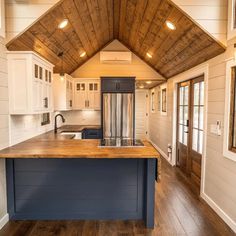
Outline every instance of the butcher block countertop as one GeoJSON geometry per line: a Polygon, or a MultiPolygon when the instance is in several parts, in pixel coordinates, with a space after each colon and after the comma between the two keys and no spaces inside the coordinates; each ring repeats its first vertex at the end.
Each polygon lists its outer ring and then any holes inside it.
{"type": "MultiPolygon", "coordinates": [[[[52,131],[43,134],[35,137],[21,143],[15,145],[11,147],[6,148],[0,151],[0,158],[98,158],[140,158],[159,158],[160,154],[156,150],[148,141],[143,141],[145,147],[99,147],[100,140],[85,139],[79,140],[73,139],[73,135],[61,135],[60,133],[56,134],[52,131]]],[[[79,131],[79,127],[77,130],[67,129],[70,131],[79,131]]],[[[67,130],[62,128],[59,132],[67,130]]]]}

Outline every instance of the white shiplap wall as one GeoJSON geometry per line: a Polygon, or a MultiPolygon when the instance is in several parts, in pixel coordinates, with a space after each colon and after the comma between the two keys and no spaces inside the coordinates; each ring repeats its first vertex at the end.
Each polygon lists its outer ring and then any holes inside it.
{"type": "Polygon", "coordinates": [[[8,41],[24,30],[40,17],[42,15],[56,3],[60,0],[28,0],[24,1],[6,0],[6,40],[8,41]]]}
{"type": "MultiPolygon", "coordinates": [[[[9,144],[9,126],[8,117],[9,119],[8,110],[8,85],[7,68],[6,49],[4,44],[4,40],[1,36],[0,39],[0,149],[2,149],[8,146],[9,144]]],[[[1,159],[0,162],[0,228],[2,227],[5,222],[7,218],[7,214],[6,193],[6,187],[5,166],[5,160],[1,159]]]]}
{"type": "Polygon", "coordinates": [[[204,29],[214,36],[217,39],[223,43],[226,44],[227,34],[227,19],[228,1],[226,0],[171,0],[188,14],[191,17],[204,29]]]}

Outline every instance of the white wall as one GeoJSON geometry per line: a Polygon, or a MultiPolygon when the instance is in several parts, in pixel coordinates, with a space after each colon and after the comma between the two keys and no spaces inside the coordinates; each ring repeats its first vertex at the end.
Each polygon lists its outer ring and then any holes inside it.
{"type": "MultiPolygon", "coordinates": [[[[100,56],[98,52],[94,57],[93,57],[87,62],[72,73],[71,75],[76,78],[78,77],[89,78],[98,78],[101,76],[136,76],[136,78],[140,80],[162,79],[164,78],[160,75],[139,58],[133,54],[132,57],[132,63],[130,64],[101,64],[100,61],[100,56]]],[[[115,40],[109,44],[104,50],[111,51],[109,50],[125,51],[129,51],[126,47],[117,40],[115,40]]]]}
{"type": "MultiPolygon", "coordinates": [[[[0,149],[2,149],[8,146],[9,142],[9,128],[8,123],[9,125],[8,119],[9,115],[8,114],[8,94],[7,67],[7,63],[5,51],[6,51],[4,44],[4,40],[1,36],[0,39],[0,149]]],[[[7,213],[6,194],[6,188],[5,167],[5,160],[1,159],[0,162],[0,228],[3,226],[8,219],[7,213]]]]}
{"type": "Polygon", "coordinates": [[[28,0],[22,1],[10,0],[6,0],[6,38],[7,42],[20,33],[28,27],[42,15],[56,3],[60,0],[28,0]]]}
{"type": "Polygon", "coordinates": [[[204,29],[214,36],[217,39],[226,45],[227,35],[227,0],[171,0],[175,3],[191,17],[204,29]]]}

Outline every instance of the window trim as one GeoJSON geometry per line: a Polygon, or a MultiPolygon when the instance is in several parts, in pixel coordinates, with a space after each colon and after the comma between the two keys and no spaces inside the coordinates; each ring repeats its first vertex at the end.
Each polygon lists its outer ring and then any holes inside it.
{"type": "Polygon", "coordinates": [[[226,63],[226,78],[225,97],[225,104],[224,123],[224,132],[223,153],[224,157],[225,157],[231,160],[236,161],[236,152],[233,151],[235,150],[229,149],[230,145],[229,146],[230,128],[230,120],[232,115],[231,112],[231,105],[232,99],[231,99],[232,79],[232,68],[235,67],[236,67],[236,61],[232,59],[226,63]]]}

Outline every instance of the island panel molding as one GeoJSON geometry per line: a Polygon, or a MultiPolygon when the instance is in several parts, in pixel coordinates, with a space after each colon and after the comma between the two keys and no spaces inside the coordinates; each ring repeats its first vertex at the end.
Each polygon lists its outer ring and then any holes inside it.
{"type": "Polygon", "coordinates": [[[135,1],[131,0],[121,1],[112,0],[102,1],[74,0],[62,0],[49,10],[32,25],[23,32],[10,41],[7,45],[8,50],[14,51],[31,50],[39,54],[55,65],[54,73],[61,73],[61,58],[57,55],[61,52],[65,52],[63,58],[64,72],[70,74],[101,50],[108,44],[115,39],[117,39],[160,74],[167,78],[171,77],[189,69],[222,53],[225,51],[225,46],[219,42],[206,32],[183,11],[175,5],[172,1],[166,0],[147,1],[143,0],[135,1]],[[69,23],[65,28],[59,30],[58,25],[63,19],[68,19],[69,23]],[[176,30],[170,30],[166,25],[166,20],[171,22],[175,25],[176,30]],[[83,57],[79,56],[85,52],[87,54],[83,57]]]}

